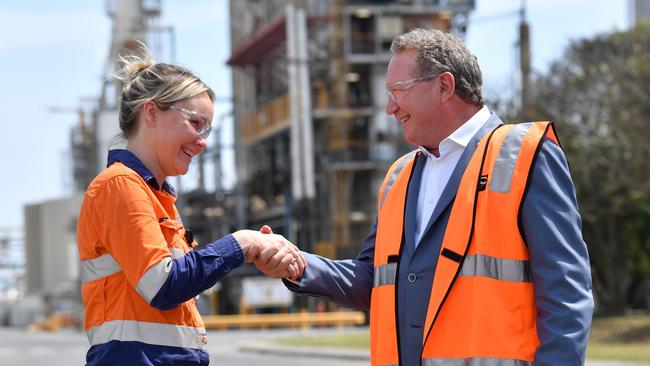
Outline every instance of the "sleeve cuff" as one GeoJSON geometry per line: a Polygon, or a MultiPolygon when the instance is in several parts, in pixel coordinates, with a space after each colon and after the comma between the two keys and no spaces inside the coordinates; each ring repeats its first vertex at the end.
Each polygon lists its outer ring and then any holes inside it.
{"type": "Polygon", "coordinates": [[[240,266],[244,263],[244,255],[242,250],[238,242],[233,236],[229,234],[221,239],[216,241],[211,244],[214,248],[220,255],[220,257],[227,272],[231,271],[231,270],[240,266]]]}

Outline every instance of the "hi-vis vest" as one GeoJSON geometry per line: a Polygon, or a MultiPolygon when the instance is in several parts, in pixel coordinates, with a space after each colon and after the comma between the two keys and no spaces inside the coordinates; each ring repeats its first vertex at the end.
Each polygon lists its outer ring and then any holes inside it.
{"type": "MultiPolygon", "coordinates": [[[[424,326],[422,365],[522,366],[531,365],[539,342],[536,331],[536,316],[528,250],[518,226],[519,210],[536,154],[545,137],[558,142],[551,122],[534,122],[499,126],[481,140],[462,177],[445,232],[436,268],[424,326]]],[[[374,286],[372,291],[370,323],[371,333],[371,362],[372,366],[399,365],[399,357],[396,326],[396,283],[400,251],[403,240],[403,223],[407,189],[414,163],[415,152],[411,152],[395,162],[388,172],[380,191],[378,220],[374,264],[374,286]]]]}
{"type": "Polygon", "coordinates": [[[174,205],[175,197],[164,190],[154,191],[137,173],[120,163],[114,163],[94,180],[87,190],[81,210],[78,225],[78,241],[80,260],[81,293],[84,306],[84,326],[91,346],[104,344],[111,341],[140,342],[151,345],[187,348],[205,351],[206,337],[205,327],[193,298],[169,310],[159,310],[149,304],[167,279],[172,259],[184,255],[191,249],[184,237],[185,229],[177,219],[179,214],[174,205]],[[146,212],[147,224],[141,222],[140,212],[146,212]]]}

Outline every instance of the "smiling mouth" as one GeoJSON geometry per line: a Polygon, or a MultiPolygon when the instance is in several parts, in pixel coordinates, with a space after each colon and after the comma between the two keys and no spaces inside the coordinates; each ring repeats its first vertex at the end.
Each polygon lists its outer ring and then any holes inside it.
{"type": "Polygon", "coordinates": [[[410,119],[410,115],[408,115],[403,117],[399,119],[398,118],[398,122],[402,125],[403,125],[410,119]]]}
{"type": "Polygon", "coordinates": [[[183,153],[187,155],[191,160],[193,156],[190,152],[189,152],[183,148],[181,149],[183,153]]]}

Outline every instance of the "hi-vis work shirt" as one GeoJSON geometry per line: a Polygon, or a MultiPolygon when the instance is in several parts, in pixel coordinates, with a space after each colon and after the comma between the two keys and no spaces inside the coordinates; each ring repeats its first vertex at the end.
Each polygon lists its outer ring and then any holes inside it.
{"type": "Polygon", "coordinates": [[[241,265],[245,258],[236,240],[230,234],[194,252],[185,237],[185,231],[174,203],[176,198],[173,188],[165,182],[160,188],[153,175],[136,156],[126,150],[110,150],[108,157],[108,168],[97,176],[87,189],[79,216],[78,233],[82,300],[84,305],[84,325],[91,347],[87,355],[87,365],[209,365],[205,328],[195,304],[194,297],[211,286],[231,270],[241,265]]]}

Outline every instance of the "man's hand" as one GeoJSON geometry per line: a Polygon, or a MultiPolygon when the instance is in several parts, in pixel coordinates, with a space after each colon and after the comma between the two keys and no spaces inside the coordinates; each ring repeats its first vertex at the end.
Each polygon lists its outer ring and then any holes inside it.
{"type": "Polygon", "coordinates": [[[285,278],[297,279],[301,276],[306,266],[306,262],[297,247],[280,235],[273,234],[270,228],[265,225],[260,231],[246,230],[240,230],[232,234],[238,242],[244,254],[246,263],[254,263],[265,275],[278,278],[287,277],[285,278]]]}
{"type": "Polygon", "coordinates": [[[282,246],[277,251],[269,250],[262,250],[259,257],[255,262],[256,266],[267,276],[279,278],[288,278],[294,280],[298,280],[302,275],[307,264],[302,254],[296,246],[281,236],[273,234],[272,230],[269,226],[265,225],[259,231],[265,235],[272,236],[281,238],[282,246]]]}

